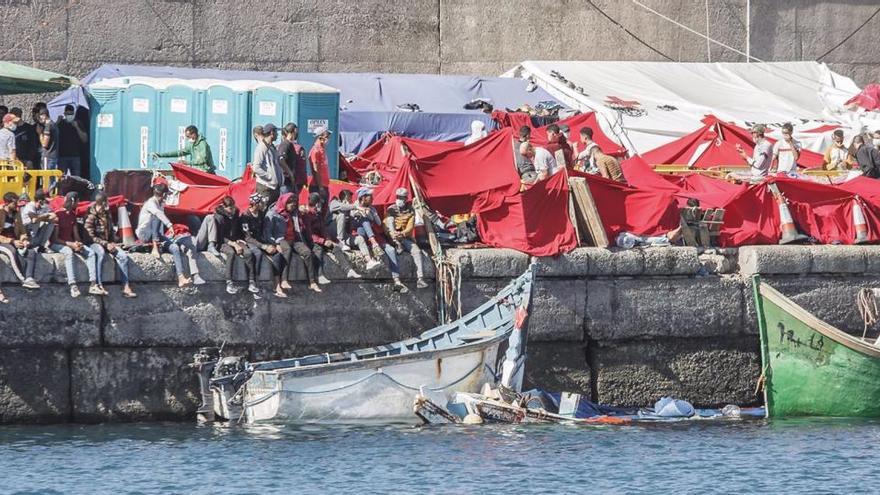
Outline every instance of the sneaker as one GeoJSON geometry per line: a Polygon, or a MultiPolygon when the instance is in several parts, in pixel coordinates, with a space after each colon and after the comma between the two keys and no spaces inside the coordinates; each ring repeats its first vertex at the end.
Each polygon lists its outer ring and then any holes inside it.
{"type": "Polygon", "coordinates": [[[318,278],[318,283],[324,285],[329,284],[332,282],[324,276],[322,275],[321,274],[318,278]]]}
{"type": "Polygon", "coordinates": [[[100,287],[96,285],[93,285],[89,287],[88,293],[91,295],[96,295],[101,296],[105,295],[105,293],[100,287]]]}
{"type": "Polygon", "coordinates": [[[210,243],[208,247],[207,252],[215,256],[219,257],[221,253],[218,251],[214,243],[210,243]]]}
{"type": "Polygon", "coordinates": [[[257,286],[255,282],[250,282],[248,286],[248,291],[252,293],[253,294],[259,294],[260,290],[257,286]]]}
{"type": "Polygon", "coordinates": [[[69,285],[70,295],[73,298],[77,298],[81,295],[80,291],[76,285],[74,284],[69,285]]]}
{"type": "Polygon", "coordinates": [[[335,263],[339,264],[338,263],[338,260],[335,254],[335,253],[329,251],[325,253],[325,256],[335,263]]]}
{"type": "Polygon", "coordinates": [[[344,252],[349,252],[353,249],[348,245],[346,244],[342,244],[341,246],[341,250],[344,252]]]}
{"type": "Polygon", "coordinates": [[[346,278],[358,279],[362,278],[360,274],[358,274],[355,270],[350,268],[347,272],[346,276],[348,277],[346,278]]]}
{"type": "Polygon", "coordinates": [[[193,281],[194,285],[202,285],[206,284],[206,282],[198,273],[193,275],[193,281]]]}
{"type": "Polygon", "coordinates": [[[381,247],[377,244],[376,244],[372,246],[372,251],[375,258],[380,258],[384,253],[384,252],[381,247]]]}
{"type": "Polygon", "coordinates": [[[395,280],[392,288],[395,292],[399,292],[403,294],[405,294],[409,292],[409,290],[403,283],[398,280],[395,280]]]}
{"type": "Polygon", "coordinates": [[[424,279],[420,278],[419,278],[416,285],[418,289],[423,289],[429,287],[429,285],[424,279]]]}
{"type": "Polygon", "coordinates": [[[312,283],[309,287],[312,291],[319,293],[323,292],[319,286],[320,285],[312,283]]]}
{"type": "Polygon", "coordinates": [[[367,262],[366,267],[367,271],[372,270],[380,266],[381,264],[380,262],[374,259],[372,259],[367,262]]]}
{"type": "Polygon", "coordinates": [[[22,286],[25,288],[30,289],[38,289],[41,287],[40,286],[33,277],[28,277],[22,282],[22,286]]]}
{"type": "Polygon", "coordinates": [[[262,299],[262,297],[260,294],[256,293],[252,293],[252,294],[254,301],[258,301],[262,299]]]}
{"type": "Polygon", "coordinates": [[[277,290],[272,294],[277,298],[281,299],[285,299],[288,297],[286,293],[282,290],[277,290]]]}
{"type": "Polygon", "coordinates": [[[226,292],[233,295],[237,294],[239,291],[239,289],[235,287],[235,286],[231,281],[226,283],[226,292]]]}
{"type": "Polygon", "coordinates": [[[178,276],[178,287],[182,288],[183,287],[190,285],[193,281],[191,279],[185,276],[181,275],[182,276],[178,276]]]}

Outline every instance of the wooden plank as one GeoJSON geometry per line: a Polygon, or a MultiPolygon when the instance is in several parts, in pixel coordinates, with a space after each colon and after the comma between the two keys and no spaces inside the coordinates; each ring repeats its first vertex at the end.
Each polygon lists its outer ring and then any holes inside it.
{"type": "Polygon", "coordinates": [[[609,247],[609,241],[605,230],[597,209],[592,195],[584,178],[570,178],[569,181],[571,189],[574,193],[575,203],[579,214],[583,216],[586,226],[595,246],[605,248],[609,247]]]}

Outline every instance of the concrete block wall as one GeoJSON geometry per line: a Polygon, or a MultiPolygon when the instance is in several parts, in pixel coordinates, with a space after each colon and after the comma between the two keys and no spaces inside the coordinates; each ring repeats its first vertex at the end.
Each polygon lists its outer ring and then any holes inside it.
{"type": "MultiPolygon", "coordinates": [[[[19,28],[0,32],[0,59],[20,62],[81,77],[103,63],[155,64],[227,69],[340,72],[393,72],[459,74],[496,76],[524,60],[627,60],[701,62],[744,61],[746,57],[696,36],[629,2],[598,0],[590,2],[539,0],[469,1],[461,0],[365,1],[261,0],[13,0],[0,3],[0,23],[19,28]],[[639,42],[604,16],[614,19],[646,44],[639,42]]],[[[815,60],[852,33],[877,9],[876,2],[863,0],[751,0],[750,54],[767,61],[815,60]]],[[[705,1],[643,0],[647,6],[740,51],[746,50],[746,0],[711,0],[705,1]]],[[[876,17],[841,46],[821,60],[862,85],[880,80],[880,53],[872,48],[880,17],[876,17]]],[[[4,104],[29,105],[29,98],[14,97],[0,100],[4,104]]]]}
{"type": "MultiPolygon", "coordinates": [[[[693,248],[636,249],[623,252],[583,247],[559,257],[536,259],[511,250],[451,250],[463,270],[462,297],[465,312],[479,305],[535,260],[539,273],[528,342],[527,386],[579,391],[602,403],[647,406],[664,394],[684,398],[702,406],[756,403],[755,385],[760,369],[750,276],[757,274],[829,323],[860,335],[863,327],[854,299],[861,287],[880,287],[880,247],[842,246],[761,246],[699,253],[693,248]]],[[[361,280],[344,279],[347,262],[361,269],[364,261],[354,254],[326,267],[333,282],[318,295],[303,287],[301,266],[294,270],[295,289],[290,300],[226,295],[221,261],[207,254],[198,261],[207,286],[177,288],[168,259],[156,260],[147,255],[132,256],[138,272],[136,300],[121,298],[119,284],[109,283],[110,297],[68,297],[62,257],[46,255],[38,262],[42,290],[32,293],[11,283],[5,259],[0,261],[0,280],[13,303],[0,307],[0,422],[116,421],[190,418],[198,402],[196,377],[184,367],[198,346],[223,344],[228,352],[261,360],[380,344],[415,335],[435,324],[434,292],[430,289],[402,294],[392,292],[385,268],[361,280]]],[[[415,274],[411,258],[403,257],[403,277],[412,284],[415,274]]],[[[86,274],[78,259],[77,277],[86,274]]]]}

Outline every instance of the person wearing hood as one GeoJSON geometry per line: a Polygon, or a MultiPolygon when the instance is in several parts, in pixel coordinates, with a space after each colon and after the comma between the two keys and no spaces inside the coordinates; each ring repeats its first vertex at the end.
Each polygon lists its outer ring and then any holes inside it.
{"type": "Polygon", "coordinates": [[[484,122],[478,120],[474,120],[471,124],[471,133],[465,142],[466,146],[478,141],[486,137],[489,133],[485,130],[485,126],[484,122]]]}
{"type": "Polygon", "coordinates": [[[84,224],[84,228],[91,243],[89,247],[96,255],[95,266],[96,275],[95,280],[102,292],[107,293],[103,286],[103,275],[102,270],[105,253],[113,256],[119,268],[120,280],[123,286],[122,295],[127,298],[137,297],[130,285],[128,265],[129,261],[129,256],[116,241],[115,231],[108,203],[107,195],[103,192],[98,192],[95,196],[94,204],[89,208],[84,224]]]}
{"type": "Polygon", "coordinates": [[[373,198],[372,189],[365,187],[358,189],[357,195],[358,201],[357,207],[351,213],[351,230],[356,233],[354,243],[365,256],[367,260],[366,269],[371,270],[382,265],[379,260],[384,251],[380,245],[373,229],[373,225],[381,225],[382,222],[376,210],[372,205],[373,198]],[[367,242],[372,249],[367,249],[367,242]]]}
{"type": "Polygon", "coordinates": [[[64,257],[66,275],[71,297],[75,298],[80,296],[80,291],[76,284],[76,280],[73,260],[74,254],[85,256],[90,285],[89,294],[101,296],[108,295],[97,282],[96,255],[95,251],[85,245],[81,236],[77,222],[76,211],[78,204],[78,193],[70,192],[65,196],[63,209],[54,212],[57,218],[56,227],[53,231],[49,248],[52,252],[61,253],[64,257]]]}
{"type": "Polygon", "coordinates": [[[64,114],[57,120],[58,136],[59,141],[58,152],[58,165],[59,169],[69,172],[70,175],[79,176],[85,175],[81,169],[82,159],[81,152],[88,144],[88,138],[87,125],[76,119],[75,112],[76,108],[72,105],[66,105],[64,109],[64,114]]]}
{"type": "Polygon", "coordinates": [[[318,284],[319,261],[312,248],[311,233],[308,223],[300,210],[298,194],[284,193],[267,215],[264,237],[275,245],[286,261],[282,279],[283,287],[290,288],[289,279],[289,268],[292,263],[293,254],[299,256],[305,267],[309,288],[316,292],[322,292],[318,284]]]}
{"type": "Polygon", "coordinates": [[[213,214],[209,216],[215,225],[216,233],[215,239],[221,255],[225,255],[226,283],[226,291],[230,294],[237,294],[239,290],[234,283],[234,262],[237,257],[243,261],[248,283],[248,290],[252,293],[259,293],[256,283],[258,274],[256,270],[256,256],[262,253],[257,249],[253,248],[246,243],[241,227],[239,210],[231,196],[225,196],[215,209],[213,214]]]}
{"type": "Polygon", "coordinates": [[[182,161],[184,164],[207,173],[215,174],[215,166],[210,146],[202,135],[200,135],[196,126],[190,125],[184,130],[185,144],[184,148],[169,152],[154,153],[154,158],[174,158],[187,157],[190,159],[182,161]]]}

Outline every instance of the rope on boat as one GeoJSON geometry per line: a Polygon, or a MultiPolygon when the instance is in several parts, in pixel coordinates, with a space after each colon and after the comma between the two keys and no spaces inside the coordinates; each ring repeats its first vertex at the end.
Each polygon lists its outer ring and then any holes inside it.
{"type": "Polygon", "coordinates": [[[865,341],[867,330],[870,326],[874,326],[878,320],[878,309],[875,296],[872,289],[868,288],[862,288],[858,294],[858,306],[859,312],[863,320],[864,324],[862,339],[865,341]]]}
{"type": "Polygon", "coordinates": [[[438,254],[434,258],[437,288],[438,307],[444,308],[442,324],[448,323],[457,319],[461,318],[461,293],[460,289],[461,281],[461,270],[458,262],[443,254],[438,254]]]}

